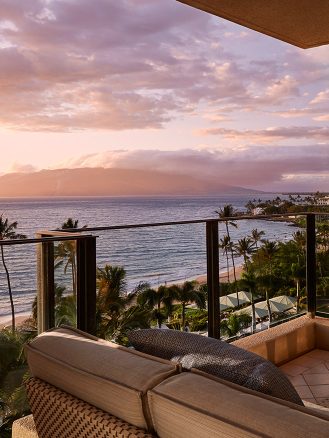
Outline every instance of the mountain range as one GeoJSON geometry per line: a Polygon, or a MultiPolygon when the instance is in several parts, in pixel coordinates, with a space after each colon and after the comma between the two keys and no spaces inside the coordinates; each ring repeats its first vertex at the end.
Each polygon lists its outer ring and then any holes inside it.
{"type": "Polygon", "coordinates": [[[157,171],[114,168],[77,168],[73,169],[66,169],[44,170],[28,173],[10,173],[0,176],[0,197],[70,196],[130,196],[185,195],[213,195],[221,193],[237,194],[250,193],[259,193],[259,191],[228,185],[219,180],[213,178],[207,179],[192,175],[185,175],[174,173],[166,173],[157,171]]]}

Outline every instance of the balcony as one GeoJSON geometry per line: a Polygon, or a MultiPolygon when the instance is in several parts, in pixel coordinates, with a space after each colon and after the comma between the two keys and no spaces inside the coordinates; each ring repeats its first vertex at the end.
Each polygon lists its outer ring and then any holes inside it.
{"type": "MultiPolygon", "coordinates": [[[[33,239],[2,242],[4,249],[6,246],[15,247],[18,251],[21,245],[35,245],[37,250],[37,269],[36,326],[33,332],[33,325],[17,330],[23,338],[27,339],[58,325],[59,321],[56,293],[57,274],[56,267],[56,252],[60,244],[69,242],[74,251],[75,269],[75,285],[71,289],[76,292],[73,304],[76,308],[76,315],[70,323],[79,329],[92,334],[99,333],[100,316],[97,312],[97,292],[96,285],[97,267],[96,252],[101,233],[136,232],[147,229],[160,229],[164,227],[188,227],[196,224],[204,228],[205,240],[205,251],[207,267],[207,335],[213,338],[224,338],[221,329],[228,313],[221,311],[221,299],[223,295],[223,289],[218,280],[220,275],[219,266],[220,257],[218,223],[229,221],[274,220],[279,216],[241,216],[223,219],[189,221],[87,228],[62,231],[42,231],[33,239]]],[[[317,279],[317,256],[326,249],[316,243],[317,232],[316,213],[298,214],[306,218],[306,242],[305,255],[306,259],[305,298],[299,297],[300,306],[292,310],[289,316],[277,312],[270,323],[267,317],[263,318],[263,324],[268,330],[248,336],[253,330],[250,323],[249,329],[240,331],[241,339],[236,340],[236,336],[227,340],[247,350],[254,351],[282,368],[305,400],[325,404],[326,395],[317,397],[311,392],[313,385],[314,379],[307,377],[308,369],[303,369],[298,375],[297,370],[304,368],[315,368],[323,365],[327,368],[327,351],[323,345],[318,345],[307,331],[303,334],[310,343],[307,348],[279,358],[273,357],[274,351],[278,352],[277,338],[291,347],[294,343],[290,334],[297,327],[328,316],[328,291],[320,297],[317,279]],[[323,354],[316,350],[325,350],[323,354]]],[[[24,374],[25,366],[22,360],[20,374],[24,374]]],[[[239,303],[238,313],[246,307],[239,303]]],[[[322,366],[322,375],[327,374],[322,366]]],[[[328,216],[322,213],[323,218],[328,216]]]]}

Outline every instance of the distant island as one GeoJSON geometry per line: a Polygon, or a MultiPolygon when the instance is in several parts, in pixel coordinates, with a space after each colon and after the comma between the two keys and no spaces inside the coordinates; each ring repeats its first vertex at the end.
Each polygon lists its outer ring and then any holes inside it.
{"type": "Polygon", "coordinates": [[[130,196],[185,195],[215,195],[220,193],[235,194],[255,194],[263,192],[251,189],[228,185],[221,181],[211,178],[207,179],[196,176],[185,175],[176,173],[166,173],[157,171],[113,168],[77,168],[75,169],[66,169],[44,170],[28,173],[10,173],[0,176],[0,197],[26,197],[49,196],[130,196]]]}

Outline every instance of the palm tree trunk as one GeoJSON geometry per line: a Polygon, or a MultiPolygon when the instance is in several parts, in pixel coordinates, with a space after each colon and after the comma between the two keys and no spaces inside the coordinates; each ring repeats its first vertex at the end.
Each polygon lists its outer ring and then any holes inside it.
{"type": "Polygon", "coordinates": [[[76,297],[77,291],[76,271],[76,267],[75,256],[73,255],[71,267],[72,271],[72,280],[73,292],[73,296],[76,297]]]}
{"type": "Polygon", "coordinates": [[[298,314],[299,310],[299,303],[300,287],[300,283],[298,278],[296,281],[296,311],[298,314]]]}
{"type": "Polygon", "coordinates": [[[160,310],[160,301],[159,299],[157,306],[157,316],[158,328],[161,329],[161,325],[160,310]]]}
{"type": "MultiPolygon", "coordinates": [[[[239,307],[239,300],[237,286],[236,281],[237,283],[236,274],[235,263],[234,258],[233,249],[231,246],[231,256],[233,268],[234,278],[235,282],[235,286],[237,297],[237,303],[239,307]]],[[[225,222],[227,234],[229,238],[229,240],[231,240],[230,237],[228,225],[228,222],[225,222]]]]}
{"type": "Polygon", "coordinates": [[[257,256],[258,266],[259,269],[260,267],[260,256],[258,250],[258,245],[256,240],[255,244],[257,256]]]}
{"type": "Polygon", "coordinates": [[[229,258],[227,248],[225,250],[226,255],[227,269],[227,277],[228,283],[230,283],[230,279],[229,264],[229,258]]]}
{"type": "Polygon", "coordinates": [[[181,330],[184,331],[185,331],[185,302],[182,302],[182,326],[181,330]]]}
{"type": "Polygon", "coordinates": [[[1,244],[1,251],[2,263],[4,267],[6,273],[8,288],[9,297],[10,301],[11,308],[12,324],[12,331],[14,334],[15,330],[15,311],[12,293],[10,279],[9,272],[6,265],[5,261],[4,254],[3,246],[1,244]]]}
{"type": "Polygon", "coordinates": [[[251,294],[251,298],[252,314],[252,334],[255,333],[256,329],[256,315],[254,299],[253,292],[251,291],[250,290],[251,294]]]}
{"type": "Polygon", "coordinates": [[[270,324],[272,321],[272,315],[270,306],[269,295],[267,288],[266,291],[266,298],[268,310],[269,316],[269,324],[268,328],[270,328],[270,324]]]}

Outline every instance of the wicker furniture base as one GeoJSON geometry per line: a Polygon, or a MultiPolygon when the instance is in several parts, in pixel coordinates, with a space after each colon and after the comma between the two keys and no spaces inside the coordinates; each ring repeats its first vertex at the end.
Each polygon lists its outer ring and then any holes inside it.
{"type": "Polygon", "coordinates": [[[87,403],[72,396],[37,378],[32,378],[27,381],[26,386],[30,407],[33,413],[36,427],[39,438],[147,438],[151,438],[151,435],[109,414],[94,407],[87,403]]]}

